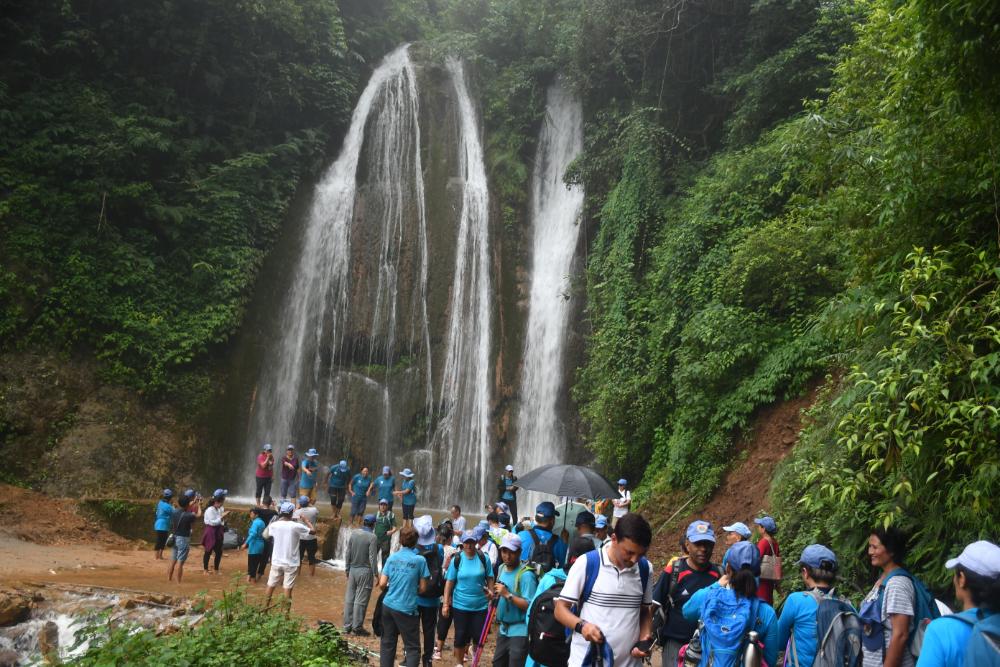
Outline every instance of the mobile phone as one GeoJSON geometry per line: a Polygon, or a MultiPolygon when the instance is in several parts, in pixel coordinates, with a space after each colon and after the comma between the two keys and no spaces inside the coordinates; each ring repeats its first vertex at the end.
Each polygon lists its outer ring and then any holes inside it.
{"type": "Polygon", "coordinates": [[[634,647],[642,652],[647,653],[651,651],[654,641],[651,637],[650,639],[642,641],[637,642],[634,647]]]}

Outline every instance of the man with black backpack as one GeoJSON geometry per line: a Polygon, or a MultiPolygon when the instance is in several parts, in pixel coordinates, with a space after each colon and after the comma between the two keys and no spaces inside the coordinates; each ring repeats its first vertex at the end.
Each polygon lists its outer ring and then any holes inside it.
{"type": "Polygon", "coordinates": [[[443,547],[436,541],[436,532],[431,515],[424,515],[414,520],[414,527],[417,532],[417,553],[425,558],[430,574],[426,591],[418,595],[417,604],[422,636],[422,645],[421,666],[428,667],[432,664],[435,640],[435,628],[445,584],[443,567],[445,555],[443,547]]]}
{"type": "Polygon", "coordinates": [[[685,537],[685,549],[688,555],[674,560],[666,566],[657,581],[652,594],[653,603],[659,606],[654,624],[659,626],[657,636],[662,648],[662,667],[674,667],[677,663],[680,648],[690,641],[697,627],[696,623],[690,622],[683,617],[682,608],[695,592],[717,582],[721,576],[720,568],[711,562],[716,539],[710,523],[698,519],[688,526],[685,537]]]}
{"type": "Polygon", "coordinates": [[[521,561],[535,566],[539,576],[554,568],[561,567],[565,561],[566,549],[565,543],[553,533],[555,518],[560,515],[552,502],[546,501],[541,503],[536,507],[535,520],[531,529],[519,531],[517,535],[522,542],[521,561]]]}

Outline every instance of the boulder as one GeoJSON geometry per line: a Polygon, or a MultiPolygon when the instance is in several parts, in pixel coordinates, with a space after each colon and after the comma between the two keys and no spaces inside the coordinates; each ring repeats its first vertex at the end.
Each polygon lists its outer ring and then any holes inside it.
{"type": "Polygon", "coordinates": [[[29,617],[32,606],[31,596],[26,594],[14,591],[0,591],[0,626],[12,625],[25,621],[29,617]]]}

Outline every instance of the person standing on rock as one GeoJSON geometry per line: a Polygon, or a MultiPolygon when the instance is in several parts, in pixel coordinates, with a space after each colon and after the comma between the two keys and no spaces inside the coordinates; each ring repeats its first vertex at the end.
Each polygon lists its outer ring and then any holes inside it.
{"type": "Polygon", "coordinates": [[[360,472],[352,477],[350,485],[351,493],[351,524],[356,527],[361,524],[362,517],[365,513],[367,503],[367,499],[371,492],[372,488],[372,482],[369,471],[367,466],[361,468],[360,472]]]}
{"type": "Polygon", "coordinates": [[[363,517],[363,530],[351,532],[346,551],[345,572],[347,579],[344,607],[344,633],[365,636],[371,634],[363,627],[377,569],[378,545],[373,529],[375,524],[375,515],[369,513],[363,517]]]}
{"type": "Polygon", "coordinates": [[[396,518],[390,507],[389,503],[384,499],[379,499],[379,510],[375,520],[374,532],[378,541],[378,548],[380,556],[380,562],[383,568],[386,561],[389,556],[391,548],[391,537],[396,531],[396,518]]]}
{"type": "Polygon", "coordinates": [[[344,502],[348,483],[350,479],[350,472],[346,460],[341,460],[338,464],[329,468],[326,476],[326,480],[334,521],[340,521],[341,508],[344,502]]]}
{"type": "Polygon", "coordinates": [[[514,474],[514,467],[508,464],[500,478],[497,485],[498,501],[502,501],[507,505],[510,515],[516,519],[517,515],[517,499],[516,495],[519,488],[516,484],[517,478],[514,474]]]}
{"type": "Polygon", "coordinates": [[[162,495],[156,506],[155,513],[154,530],[156,534],[155,553],[155,560],[162,560],[164,551],[168,537],[174,512],[174,508],[172,503],[173,491],[169,488],[163,490],[162,495]]]}
{"type": "Polygon", "coordinates": [[[290,608],[293,590],[300,567],[300,553],[299,544],[302,537],[315,533],[314,527],[304,518],[302,523],[291,520],[296,507],[291,502],[283,502],[279,508],[279,518],[268,527],[268,531],[274,542],[271,567],[268,578],[268,582],[266,607],[270,608],[273,593],[279,582],[282,583],[284,593],[290,608]]]}
{"type": "Polygon", "coordinates": [[[261,452],[256,459],[255,484],[255,493],[254,498],[255,502],[260,501],[265,495],[270,495],[272,486],[274,458],[271,444],[264,444],[261,452]]]}
{"type": "Polygon", "coordinates": [[[403,513],[403,527],[412,526],[413,522],[417,498],[416,493],[416,485],[414,479],[414,473],[407,467],[400,473],[404,480],[399,491],[393,491],[393,495],[400,496],[403,513]]]}
{"type": "Polygon", "coordinates": [[[390,466],[384,466],[382,470],[382,475],[374,480],[373,485],[373,489],[377,492],[377,496],[380,503],[385,500],[390,511],[393,507],[394,501],[394,484],[395,480],[391,470],[390,466]]]}
{"type": "MultiPolygon", "coordinates": [[[[293,519],[301,523],[314,527],[316,524],[319,512],[318,508],[310,504],[310,500],[308,496],[304,495],[298,499],[299,507],[293,514],[293,519]]],[[[315,534],[310,534],[302,537],[299,544],[300,552],[300,559],[307,556],[309,566],[310,576],[315,576],[316,565],[318,561],[316,556],[318,544],[317,538],[315,534]]]]}
{"type": "Polygon", "coordinates": [[[288,445],[286,452],[282,460],[280,490],[280,499],[282,502],[288,499],[290,493],[294,494],[299,471],[299,460],[295,453],[295,449],[294,445],[288,445]]]}
{"type": "Polygon", "coordinates": [[[205,574],[209,574],[209,560],[214,552],[214,575],[219,573],[222,556],[224,533],[223,521],[228,512],[224,509],[224,504],[228,491],[223,489],[217,489],[204,513],[204,521],[205,527],[202,542],[204,548],[203,563],[203,570],[205,574]]]}
{"type": "Polygon", "coordinates": [[[319,466],[317,459],[318,455],[318,451],[311,447],[306,453],[306,457],[301,463],[300,470],[301,474],[299,482],[299,495],[308,497],[311,502],[315,502],[316,494],[315,488],[318,474],[319,466]]]}
{"type": "Polygon", "coordinates": [[[177,567],[177,582],[181,583],[183,575],[184,564],[188,558],[192,528],[195,520],[200,517],[202,513],[199,499],[193,498],[185,494],[179,500],[179,506],[173,526],[174,532],[174,543],[171,563],[168,572],[168,581],[172,581],[176,565],[177,567]]]}

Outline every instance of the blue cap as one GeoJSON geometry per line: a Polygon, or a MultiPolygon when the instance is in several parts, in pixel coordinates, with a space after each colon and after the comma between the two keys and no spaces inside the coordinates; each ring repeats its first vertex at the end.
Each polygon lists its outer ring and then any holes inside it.
{"type": "Polygon", "coordinates": [[[309,503],[309,497],[304,495],[299,497],[298,501],[300,506],[307,506],[309,503]]]}
{"type": "Polygon", "coordinates": [[[728,526],[723,526],[723,530],[727,532],[734,532],[745,538],[749,538],[751,535],[751,529],[742,522],[736,522],[728,526]]]}
{"type": "Polygon", "coordinates": [[[295,507],[291,502],[285,501],[280,504],[279,509],[279,514],[285,514],[290,515],[295,511],[295,507]]]}
{"type": "Polygon", "coordinates": [[[502,501],[497,501],[495,504],[496,509],[501,512],[505,512],[509,513],[509,508],[508,504],[502,501]]]}
{"type": "Polygon", "coordinates": [[[193,499],[197,494],[197,492],[193,489],[187,489],[184,493],[184,495],[188,497],[193,499]]]}
{"type": "Polygon", "coordinates": [[[365,514],[363,518],[363,522],[367,525],[372,525],[376,522],[376,518],[374,514],[365,514]]]}
{"type": "Polygon", "coordinates": [[[687,540],[693,543],[703,541],[716,542],[716,538],[714,532],[710,523],[702,520],[697,520],[688,525],[685,536],[687,540]]]}
{"type": "Polygon", "coordinates": [[[489,528],[489,522],[485,520],[480,520],[482,521],[479,521],[476,527],[484,530],[488,530],[489,528]]]}
{"type": "Polygon", "coordinates": [[[618,480],[617,484],[620,486],[627,486],[627,480],[623,478],[622,478],[618,480]]]}
{"type": "Polygon", "coordinates": [[[173,491],[168,488],[163,490],[162,495],[162,496],[166,498],[171,498],[173,495],[173,491]]]}
{"type": "Polygon", "coordinates": [[[262,448],[265,451],[272,451],[272,445],[270,444],[264,444],[262,448]]]}
{"type": "Polygon", "coordinates": [[[382,470],[383,475],[392,473],[391,472],[391,470],[390,466],[384,466],[382,470]]]}
{"type": "MultiPolygon", "coordinates": [[[[487,534],[487,529],[485,529],[481,526],[477,526],[471,531],[474,536],[477,542],[483,539],[487,534]]],[[[463,535],[463,542],[465,541],[463,535]]]]}
{"type": "Polygon", "coordinates": [[[555,504],[549,501],[545,501],[536,506],[536,517],[547,518],[551,518],[555,516],[559,516],[560,514],[555,508],[555,504]]]}
{"type": "Polygon", "coordinates": [[[600,515],[596,517],[595,524],[595,528],[608,528],[608,519],[604,515],[600,515]]]}
{"type": "Polygon", "coordinates": [[[346,460],[341,460],[339,463],[340,468],[344,469],[346,470],[348,466],[346,460]]]}
{"type": "Polygon", "coordinates": [[[476,536],[475,532],[472,530],[467,530],[462,533],[461,541],[463,544],[470,541],[474,542],[478,542],[480,538],[476,536]]]}
{"type": "Polygon", "coordinates": [[[946,563],[947,569],[953,569],[959,565],[968,570],[987,578],[995,578],[1000,576],[1000,549],[997,545],[984,540],[981,540],[968,545],[957,558],[949,559],[946,563]]]}
{"type": "Polygon", "coordinates": [[[777,529],[775,520],[769,516],[763,516],[765,517],[758,518],[754,520],[754,523],[761,526],[763,528],[769,533],[774,534],[776,533],[777,529]]]}
{"type": "Polygon", "coordinates": [[[228,490],[222,489],[216,489],[214,493],[213,494],[213,498],[223,498],[227,496],[228,494],[228,490]]]}
{"type": "Polygon", "coordinates": [[[837,570],[837,558],[833,551],[821,544],[811,544],[804,549],[800,558],[799,563],[808,567],[818,569],[833,570],[837,570]]]}
{"type": "Polygon", "coordinates": [[[750,542],[746,541],[740,541],[731,546],[727,553],[727,563],[736,571],[745,568],[750,569],[755,576],[759,576],[760,572],[760,555],[756,546],[750,542]]]}
{"type": "Polygon", "coordinates": [[[404,468],[401,472],[400,474],[404,477],[408,478],[412,478],[415,474],[408,468],[404,468]]]}
{"type": "Polygon", "coordinates": [[[596,527],[596,520],[594,514],[588,511],[581,511],[577,516],[575,522],[575,526],[588,525],[592,527],[596,527]]]}
{"type": "Polygon", "coordinates": [[[306,452],[306,456],[310,457],[317,456],[318,456],[318,452],[315,448],[311,448],[306,452]]]}

